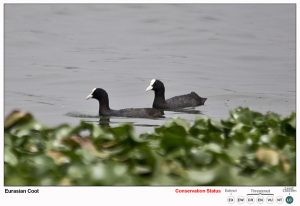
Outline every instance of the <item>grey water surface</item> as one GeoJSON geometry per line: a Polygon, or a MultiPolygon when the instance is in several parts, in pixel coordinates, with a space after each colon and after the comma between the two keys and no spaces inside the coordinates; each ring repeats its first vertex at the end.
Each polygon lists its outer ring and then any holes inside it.
{"type": "Polygon", "coordinates": [[[4,44],[5,48],[4,83],[4,98],[5,116],[15,109],[32,112],[37,119],[49,126],[55,126],[64,123],[76,124],[82,121],[97,122],[98,103],[94,100],[84,100],[94,87],[100,87],[106,89],[109,95],[111,108],[151,107],[154,95],[152,91],[144,92],[153,77],[162,80],[166,86],[166,98],[195,91],[201,96],[208,98],[204,106],[193,108],[202,114],[165,112],[166,119],[141,119],[112,117],[110,121],[112,126],[117,125],[121,122],[133,122],[139,132],[151,131],[157,126],[177,116],[193,121],[198,116],[207,116],[216,120],[227,118],[230,110],[239,106],[247,107],[262,112],[272,111],[286,116],[296,109],[296,100],[296,8],[295,4],[116,4],[5,4],[4,19],[4,44]]]}

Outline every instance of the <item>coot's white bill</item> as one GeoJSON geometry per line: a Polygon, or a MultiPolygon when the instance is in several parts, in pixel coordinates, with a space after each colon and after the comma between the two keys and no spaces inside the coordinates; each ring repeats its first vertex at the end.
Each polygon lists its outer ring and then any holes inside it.
{"type": "Polygon", "coordinates": [[[91,98],[93,98],[93,94],[96,89],[95,87],[90,94],[86,97],[86,101],[87,100],[91,98]]]}
{"type": "Polygon", "coordinates": [[[149,91],[153,89],[153,87],[154,86],[150,85],[146,88],[146,91],[149,91]]]}
{"type": "Polygon", "coordinates": [[[153,88],[153,84],[155,83],[156,79],[152,79],[149,86],[146,88],[146,91],[152,90],[153,88]]]}
{"type": "Polygon", "coordinates": [[[93,97],[93,96],[94,95],[90,94],[86,97],[86,101],[87,100],[93,97]]]}

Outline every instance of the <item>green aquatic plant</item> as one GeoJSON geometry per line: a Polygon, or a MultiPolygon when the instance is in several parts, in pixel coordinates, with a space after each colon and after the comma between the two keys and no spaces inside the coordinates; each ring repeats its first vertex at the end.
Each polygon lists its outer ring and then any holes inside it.
{"type": "Polygon", "coordinates": [[[4,169],[6,186],[19,185],[49,185],[53,186],[68,185],[150,185],[234,185],[238,186],[247,185],[260,185],[264,186],[277,185],[296,185],[296,114],[294,113],[287,117],[283,117],[271,112],[264,114],[252,111],[247,108],[237,108],[230,113],[230,117],[226,120],[218,121],[200,117],[191,123],[182,119],[175,119],[155,129],[154,133],[136,134],[131,124],[124,124],[112,128],[84,122],[74,127],[64,124],[50,129],[40,123],[29,113],[15,111],[6,117],[4,128],[5,145],[4,150],[4,169]]]}

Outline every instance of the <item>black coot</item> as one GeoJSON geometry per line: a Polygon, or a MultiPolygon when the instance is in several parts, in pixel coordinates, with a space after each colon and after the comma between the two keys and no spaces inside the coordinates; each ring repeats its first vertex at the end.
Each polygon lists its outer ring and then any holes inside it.
{"type": "Polygon", "coordinates": [[[157,109],[172,110],[181,109],[187,107],[193,107],[203,105],[207,99],[208,98],[203,98],[194,92],[192,92],[189,94],[182,95],[173,97],[169,99],[165,100],[165,89],[164,85],[160,80],[152,79],[149,86],[147,87],[146,91],[153,90],[155,94],[153,105],[152,107],[157,109]]]}
{"type": "Polygon", "coordinates": [[[85,98],[88,99],[93,98],[99,101],[99,116],[116,116],[123,117],[144,118],[156,118],[163,117],[163,111],[157,109],[149,108],[132,108],[117,110],[110,109],[109,104],[109,100],[107,92],[104,89],[100,88],[94,88],[91,93],[85,98]]]}

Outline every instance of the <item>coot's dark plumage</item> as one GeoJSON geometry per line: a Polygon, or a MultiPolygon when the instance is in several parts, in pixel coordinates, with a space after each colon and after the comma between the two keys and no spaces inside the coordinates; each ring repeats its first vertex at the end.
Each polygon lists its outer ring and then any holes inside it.
{"type": "Polygon", "coordinates": [[[169,99],[165,100],[165,89],[164,85],[160,80],[152,79],[149,86],[147,87],[146,91],[153,90],[155,94],[153,105],[153,108],[159,109],[170,110],[174,110],[183,108],[188,107],[193,107],[203,105],[207,99],[208,98],[203,98],[194,92],[192,92],[189,94],[182,95],[173,97],[169,99]]]}
{"type": "Polygon", "coordinates": [[[88,99],[93,98],[99,101],[99,115],[102,116],[114,116],[125,117],[146,118],[154,118],[163,117],[163,111],[157,109],[149,108],[132,108],[117,110],[110,109],[109,104],[109,100],[107,92],[104,89],[100,88],[94,88],[91,93],[85,98],[88,99]]]}

